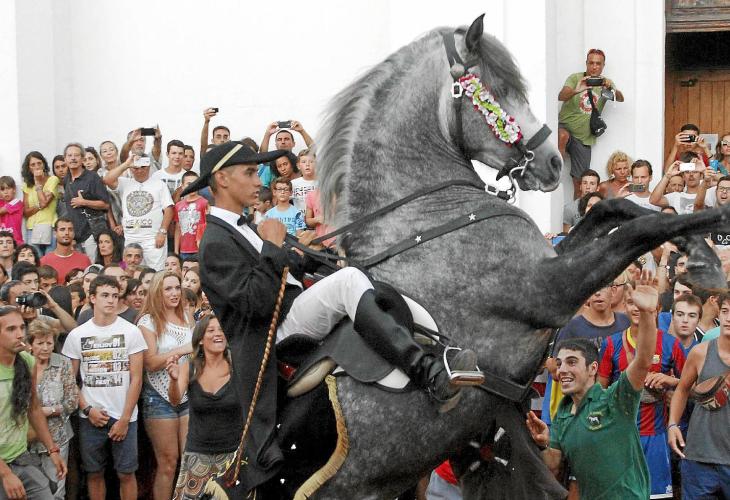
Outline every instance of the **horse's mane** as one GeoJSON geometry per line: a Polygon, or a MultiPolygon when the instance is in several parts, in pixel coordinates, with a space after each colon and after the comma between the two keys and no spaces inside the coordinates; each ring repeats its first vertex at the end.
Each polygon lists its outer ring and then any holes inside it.
{"type": "MultiPolygon", "coordinates": [[[[351,169],[354,147],[360,136],[361,128],[376,92],[391,81],[394,74],[416,60],[422,60],[429,44],[436,39],[440,42],[442,34],[451,32],[454,28],[436,28],[403,47],[366,72],[333,98],[325,112],[317,143],[318,157],[318,176],[322,207],[328,224],[339,226],[349,221],[347,178],[351,169]]],[[[482,79],[486,82],[502,82],[491,89],[496,98],[512,92],[526,101],[527,90],[525,82],[512,56],[494,36],[486,34],[481,38],[480,47],[482,79]]],[[[455,30],[457,34],[463,35],[467,30],[463,27],[455,30]]],[[[444,53],[444,65],[448,64],[444,53]]],[[[439,50],[444,50],[439,43],[439,50]]]]}

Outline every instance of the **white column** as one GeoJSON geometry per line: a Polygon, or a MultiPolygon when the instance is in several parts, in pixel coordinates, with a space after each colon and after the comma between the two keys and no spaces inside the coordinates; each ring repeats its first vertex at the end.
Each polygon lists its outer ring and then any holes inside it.
{"type": "Polygon", "coordinates": [[[9,175],[15,177],[17,183],[20,179],[19,170],[21,158],[19,139],[19,114],[16,37],[16,1],[1,1],[0,6],[0,66],[2,70],[0,74],[0,124],[0,175],[9,175]]]}

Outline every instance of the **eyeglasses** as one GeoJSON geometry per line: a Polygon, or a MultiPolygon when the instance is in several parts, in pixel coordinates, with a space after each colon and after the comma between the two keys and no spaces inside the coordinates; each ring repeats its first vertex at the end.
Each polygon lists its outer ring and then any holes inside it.
{"type": "Polygon", "coordinates": [[[721,143],[720,143],[722,147],[725,147],[730,146],[730,142],[726,141],[721,141],[721,143]]]}
{"type": "Polygon", "coordinates": [[[729,192],[730,192],[730,187],[718,187],[717,189],[717,193],[718,192],[725,194],[729,192]]]}

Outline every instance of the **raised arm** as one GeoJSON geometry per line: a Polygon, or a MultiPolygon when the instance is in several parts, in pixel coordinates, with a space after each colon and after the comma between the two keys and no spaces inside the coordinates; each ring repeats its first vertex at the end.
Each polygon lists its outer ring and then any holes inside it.
{"type": "Polygon", "coordinates": [[[118,185],[118,179],[126,170],[132,166],[134,161],[139,158],[135,155],[129,155],[127,159],[123,163],[112,169],[106,173],[102,180],[105,185],[112,189],[117,189],[118,185]]]}
{"type": "Polygon", "coordinates": [[[278,130],[278,122],[273,122],[268,125],[266,129],[261,143],[259,149],[259,153],[264,153],[269,151],[269,144],[271,136],[278,130]]]}
{"type": "Polygon", "coordinates": [[[206,151],[208,146],[209,128],[210,119],[217,114],[212,108],[206,108],[203,113],[204,119],[204,123],[201,131],[200,142],[200,156],[204,155],[206,151]]]}
{"type": "Polygon", "coordinates": [[[292,130],[298,132],[302,137],[307,147],[311,147],[314,141],[311,137],[305,130],[299,121],[292,121],[292,130]]]}
{"type": "Polygon", "coordinates": [[[155,133],[153,142],[153,146],[151,152],[152,157],[159,163],[161,164],[162,137],[161,131],[159,125],[156,125],[155,129],[155,133]]]}
{"type": "Polygon", "coordinates": [[[668,183],[672,176],[679,174],[679,166],[680,162],[676,161],[671,165],[669,169],[651,193],[649,200],[651,204],[664,208],[669,204],[667,199],[664,195],[668,183]]]}
{"type": "Polygon", "coordinates": [[[657,333],[656,318],[659,296],[657,289],[657,281],[649,271],[644,270],[636,288],[631,292],[631,296],[640,313],[638,329],[638,336],[635,355],[633,359],[626,370],[627,377],[633,388],[638,391],[643,389],[645,380],[651,366],[656,347],[656,339],[657,333]]]}
{"type": "Polygon", "coordinates": [[[564,102],[583,92],[588,88],[584,81],[589,77],[585,76],[580,79],[575,87],[571,87],[567,85],[563,86],[558,96],[558,101],[564,102]]]}
{"type": "Polygon", "coordinates": [[[546,423],[541,420],[531,411],[527,414],[526,425],[534,442],[542,449],[542,460],[555,477],[560,477],[562,466],[562,452],[558,449],[550,447],[550,438],[549,429],[546,423]]]}

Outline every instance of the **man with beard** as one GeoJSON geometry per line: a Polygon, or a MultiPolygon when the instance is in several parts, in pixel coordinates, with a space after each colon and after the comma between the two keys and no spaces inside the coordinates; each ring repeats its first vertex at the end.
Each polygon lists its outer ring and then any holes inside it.
{"type": "Polygon", "coordinates": [[[635,422],[645,378],[651,366],[656,338],[655,317],[658,299],[655,281],[650,279],[650,273],[645,272],[635,290],[629,287],[627,292],[638,314],[638,332],[634,357],[615,382],[605,389],[595,381],[598,370],[598,353],[594,344],[582,339],[565,340],[557,348],[558,378],[564,395],[550,429],[530,411],[526,423],[534,441],[543,448],[542,457],[546,465],[557,475],[561,472],[564,457],[577,481],[581,498],[613,498],[645,500],[649,495],[649,477],[635,422]]]}

